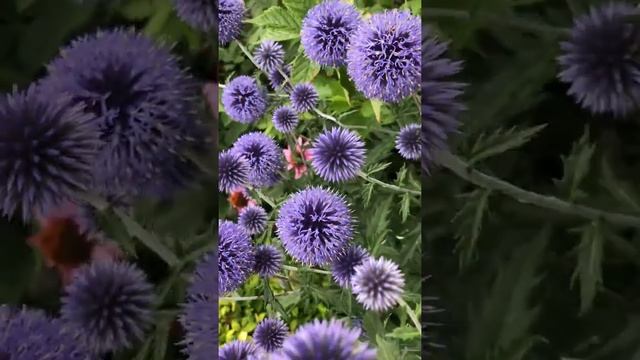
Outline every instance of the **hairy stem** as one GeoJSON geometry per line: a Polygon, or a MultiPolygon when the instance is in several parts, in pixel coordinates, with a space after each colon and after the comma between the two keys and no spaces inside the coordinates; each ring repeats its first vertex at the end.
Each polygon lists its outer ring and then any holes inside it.
{"type": "Polygon", "coordinates": [[[331,272],[326,270],[312,268],[306,267],[300,268],[292,266],[287,265],[283,265],[283,269],[290,271],[297,271],[295,272],[301,271],[305,271],[312,272],[325,275],[331,275],[331,272]]]}
{"type": "Polygon", "coordinates": [[[371,177],[361,172],[357,175],[359,176],[365,180],[369,182],[380,186],[387,189],[395,191],[395,192],[408,193],[416,195],[421,195],[421,191],[417,190],[410,189],[386,183],[371,177]]]}
{"type": "MultiPolygon", "coordinates": [[[[244,297],[220,297],[219,300],[220,302],[227,301],[232,301],[236,302],[243,301],[247,301],[264,300],[264,296],[246,296],[244,297]]],[[[276,297],[280,297],[295,294],[300,292],[298,291],[289,291],[291,292],[286,292],[279,294],[272,294],[276,297]]]]}

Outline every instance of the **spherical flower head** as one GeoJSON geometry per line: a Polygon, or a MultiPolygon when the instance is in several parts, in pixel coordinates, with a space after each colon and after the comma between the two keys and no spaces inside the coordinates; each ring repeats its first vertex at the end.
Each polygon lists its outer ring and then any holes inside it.
{"type": "Polygon", "coordinates": [[[95,158],[98,142],[96,130],[90,122],[91,118],[83,113],[79,107],[68,107],[65,103],[53,101],[40,95],[34,86],[23,92],[17,92],[0,97],[0,213],[10,217],[17,214],[26,221],[73,197],[74,193],[84,191],[91,183],[91,166],[95,158]]]}
{"type": "Polygon", "coordinates": [[[421,124],[409,124],[401,129],[396,138],[395,147],[403,158],[410,160],[416,160],[420,159],[422,146],[421,141],[421,124]]]}
{"type": "Polygon", "coordinates": [[[370,258],[363,261],[361,265],[356,266],[354,275],[352,277],[352,289],[358,302],[362,304],[367,310],[380,311],[385,311],[395,306],[401,298],[404,286],[404,276],[395,263],[389,260],[382,258],[376,259],[370,258]]]}
{"type": "Polygon", "coordinates": [[[271,245],[261,245],[256,248],[255,259],[255,272],[263,277],[271,277],[278,273],[282,268],[283,263],[284,259],[280,251],[271,245]]]}
{"type": "Polygon", "coordinates": [[[257,346],[253,342],[247,341],[235,340],[219,348],[218,356],[220,360],[258,360],[261,354],[257,346]]]}
{"type": "Polygon", "coordinates": [[[264,231],[266,227],[268,218],[266,211],[262,207],[258,206],[249,206],[240,211],[238,219],[238,224],[242,226],[250,235],[255,235],[260,233],[264,231]]]}
{"type": "Polygon", "coordinates": [[[62,301],[61,317],[64,322],[78,330],[82,340],[89,348],[102,353],[130,348],[134,342],[140,341],[152,323],[153,287],[147,280],[145,274],[134,265],[118,261],[96,261],[77,272],[71,284],[66,287],[66,294],[62,301]]]}
{"type": "Polygon", "coordinates": [[[561,69],[559,76],[560,80],[570,85],[568,92],[584,108],[594,113],[609,113],[622,118],[640,107],[640,38],[640,23],[631,19],[632,16],[640,14],[640,9],[630,4],[622,2],[609,2],[597,7],[592,7],[590,12],[576,19],[569,39],[561,44],[562,54],[558,59],[561,69]]]}
{"type": "Polygon", "coordinates": [[[464,84],[453,81],[452,77],[461,71],[462,63],[451,60],[445,56],[448,48],[447,44],[439,41],[433,36],[429,28],[423,28],[422,59],[423,68],[422,73],[422,92],[421,100],[422,122],[421,126],[422,132],[422,167],[427,173],[433,165],[433,158],[435,153],[446,149],[448,136],[458,130],[459,124],[457,118],[465,108],[458,98],[463,94],[464,84]]]}
{"type": "Polygon", "coordinates": [[[338,0],[329,0],[323,2],[309,10],[302,23],[301,40],[306,56],[313,61],[324,66],[336,67],[344,65],[346,61],[347,49],[351,38],[360,23],[360,15],[354,6],[345,2],[338,0]]]}
{"type": "Polygon", "coordinates": [[[323,180],[331,182],[341,182],[350,180],[356,177],[364,163],[365,159],[365,144],[356,132],[347,129],[336,127],[337,128],[327,129],[317,137],[313,143],[311,150],[312,159],[311,164],[314,170],[323,180]]]}
{"type": "Polygon", "coordinates": [[[281,44],[271,40],[265,40],[255,49],[254,54],[254,59],[260,69],[268,73],[282,67],[284,59],[285,52],[281,44]]]}
{"type": "Polygon", "coordinates": [[[420,18],[412,15],[407,11],[389,10],[375,14],[364,23],[359,26],[354,35],[347,53],[347,70],[357,89],[368,98],[377,99],[392,103],[396,103],[416,92],[420,88],[421,74],[420,42],[421,24],[420,18]]]}
{"type": "Polygon", "coordinates": [[[365,249],[358,245],[351,245],[338,255],[338,257],[333,261],[331,270],[333,279],[343,288],[349,288],[351,284],[351,280],[355,272],[355,267],[361,265],[365,259],[369,258],[369,254],[365,249]]]}
{"type": "MultiPolygon", "coordinates": [[[[287,77],[287,78],[291,79],[292,69],[291,65],[287,64],[280,69],[275,69],[269,72],[268,73],[268,77],[271,89],[275,91],[275,90],[279,90],[281,86],[285,83],[285,79],[282,75],[280,71],[282,71],[287,77]]],[[[288,93],[291,89],[291,84],[286,84],[283,88],[288,93]]]]}
{"type": "Polygon", "coordinates": [[[300,327],[296,333],[285,340],[282,350],[274,354],[272,360],[297,360],[320,359],[345,360],[372,360],[376,359],[376,351],[367,345],[358,341],[361,330],[348,328],[344,323],[338,320],[333,319],[329,321],[324,321],[316,320],[300,327]]]}
{"type": "Polygon", "coordinates": [[[238,38],[242,29],[242,21],[244,17],[245,7],[243,0],[219,0],[218,5],[218,41],[220,45],[225,45],[238,38]]]}
{"type": "Polygon", "coordinates": [[[278,236],[281,240],[286,251],[296,260],[308,265],[324,265],[333,261],[341,253],[353,236],[353,221],[348,205],[343,197],[332,192],[319,187],[311,187],[300,191],[289,197],[281,207],[276,223],[278,236]]]}
{"type": "Polygon", "coordinates": [[[92,122],[98,129],[99,142],[97,159],[93,163],[95,188],[106,196],[118,196],[126,194],[132,197],[143,196],[166,198],[176,190],[191,182],[199,167],[184,155],[192,150],[202,151],[208,139],[196,113],[197,107],[196,96],[198,89],[194,80],[180,68],[178,61],[167,48],[161,47],[152,39],[139,33],[122,29],[102,31],[76,39],[48,66],[49,76],[42,81],[44,96],[56,97],[63,94],[71,99],[71,103],[81,105],[93,118],[92,122]]]}
{"type": "Polygon", "coordinates": [[[218,236],[218,290],[220,294],[227,293],[236,289],[249,277],[253,270],[255,265],[255,252],[249,235],[243,227],[226,220],[224,221],[219,221],[218,236]]]}
{"type": "Polygon", "coordinates": [[[267,96],[265,90],[259,86],[255,79],[248,76],[243,75],[235,78],[227,84],[223,91],[222,98],[224,109],[231,119],[246,124],[252,124],[263,116],[267,108],[267,96]]]}
{"type": "Polygon", "coordinates": [[[243,135],[237,139],[232,148],[232,151],[242,156],[248,163],[250,168],[248,180],[250,184],[256,187],[267,187],[275,185],[281,178],[284,166],[284,159],[280,148],[272,138],[260,132],[252,132],[243,135]]]}
{"type": "Polygon", "coordinates": [[[203,32],[212,32],[215,24],[214,7],[212,3],[208,0],[174,0],[174,5],[179,18],[192,27],[203,32]]]}
{"type": "Polygon", "coordinates": [[[242,187],[247,183],[250,169],[248,164],[242,156],[229,150],[227,150],[220,153],[218,157],[218,184],[220,192],[230,193],[242,187]]]}
{"type": "Polygon", "coordinates": [[[186,347],[185,351],[189,356],[189,360],[205,360],[210,359],[212,353],[217,350],[218,345],[216,340],[218,335],[217,327],[218,313],[218,307],[216,302],[218,298],[217,284],[215,280],[216,276],[216,258],[213,253],[208,253],[198,263],[191,279],[191,282],[187,291],[187,300],[183,307],[183,311],[180,320],[185,330],[185,338],[183,342],[186,347]]]}
{"type": "Polygon", "coordinates": [[[300,113],[310,111],[318,104],[319,96],[314,86],[309,83],[301,83],[295,85],[291,91],[290,96],[291,105],[294,110],[300,113]]]}
{"type": "Polygon", "coordinates": [[[75,340],[73,333],[64,328],[60,321],[48,318],[42,310],[18,309],[4,305],[0,305],[0,359],[4,360],[23,359],[28,360],[35,359],[62,360],[88,360],[93,359],[85,348],[75,340]]]}
{"type": "Polygon", "coordinates": [[[284,342],[287,337],[289,329],[287,325],[282,320],[273,318],[267,318],[258,324],[253,335],[253,339],[257,345],[267,352],[273,352],[281,348],[282,348],[284,342]]]}
{"type": "Polygon", "coordinates": [[[282,133],[292,133],[296,127],[299,122],[299,118],[297,114],[291,107],[287,106],[281,106],[275,110],[272,118],[275,129],[282,133]]]}

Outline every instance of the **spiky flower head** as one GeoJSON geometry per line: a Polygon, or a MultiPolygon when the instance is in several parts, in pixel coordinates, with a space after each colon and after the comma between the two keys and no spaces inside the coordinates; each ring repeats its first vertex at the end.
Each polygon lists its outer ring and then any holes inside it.
{"type": "Polygon", "coordinates": [[[218,184],[220,192],[230,193],[244,186],[247,182],[250,169],[248,164],[242,156],[229,150],[225,150],[218,155],[218,184]]]}
{"type": "Polygon", "coordinates": [[[386,102],[395,103],[417,92],[420,86],[421,76],[420,40],[421,26],[420,18],[412,15],[407,11],[389,10],[375,14],[364,23],[359,26],[354,35],[347,53],[347,70],[357,89],[368,98],[382,100],[386,102]]]}
{"type": "Polygon", "coordinates": [[[218,41],[220,45],[225,45],[238,38],[242,29],[242,23],[244,16],[245,9],[244,0],[218,0],[218,41]]]}
{"type": "Polygon", "coordinates": [[[311,110],[317,105],[319,98],[318,92],[312,84],[308,83],[301,83],[295,85],[292,89],[290,95],[290,99],[292,107],[294,110],[300,113],[306,112],[311,110]]]}
{"type": "Polygon", "coordinates": [[[258,347],[252,341],[247,341],[235,340],[219,348],[218,356],[219,360],[258,360],[260,355],[261,355],[258,347]]]}
{"type": "Polygon", "coordinates": [[[376,359],[376,351],[358,340],[362,330],[348,328],[344,323],[335,319],[328,321],[315,320],[300,327],[294,335],[287,338],[283,345],[283,349],[272,356],[272,360],[297,360],[320,359],[345,360],[372,360],[376,359]]]}
{"type": "Polygon", "coordinates": [[[0,96],[0,213],[10,217],[18,214],[25,221],[42,214],[73,197],[74,193],[86,190],[91,183],[92,167],[96,155],[98,142],[96,129],[91,123],[91,117],[83,113],[79,106],[68,106],[66,101],[55,101],[40,95],[38,87],[32,86],[25,91],[0,96]]]}
{"type": "Polygon", "coordinates": [[[250,235],[255,235],[260,233],[265,230],[267,224],[268,216],[266,212],[263,207],[257,206],[248,206],[240,211],[238,219],[238,224],[242,226],[250,235]]]}
{"type": "Polygon", "coordinates": [[[192,27],[203,32],[212,32],[215,24],[214,7],[210,0],[174,0],[174,5],[179,18],[192,27]]]}
{"type": "Polygon", "coordinates": [[[298,115],[291,107],[287,106],[282,106],[277,108],[274,112],[272,120],[274,125],[275,129],[283,133],[292,133],[295,129],[299,121],[298,115]]]}
{"type": "Polygon", "coordinates": [[[256,248],[255,259],[255,272],[263,277],[272,277],[282,269],[284,259],[282,253],[272,245],[260,245],[256,248]]]}
{"type": "Polygon", "coordinates": [[[250,132],[238,138],[232,147],[232,151],[242,156],[248,163],[250,168],[248,180],[251,185],[258,187],[267,187],[272,186],[281,179],[284,166],[284,160],[282,152],[280,148],[273,139],[261,132],[250,132]]]}
{"type": "Polygon", "coordinates": [[[385,311],[396,305],[401,298],[404,287],[404,276],[395,263],[384,258],[375,259],[373,258],[368,258],[360,265],[356,266],[354,275],[352,277],[352,289],[358,302],[362,304],[367,310],[380,311],[385,311]]]}
{"type": "Polygon", "coordinates": [[[282,242],[285,249],[294,259],[308,265],[324,265],[333,261],[346,246],[353,236],[353,222],[351,213],[345,199],[341,196],[319,187],[309,187],[290,196],[281,207],[276,223],[278,235],[282,242]]]}
{"type": "Polygon", "coordinates": [[[570,85],[568,92],[584,108],[594,113],[610,113],[621,118],[640,108],[640,29],[640,24],[630,18],[640,14],[640,9],[628,3],[622,2],[608,2],[597,7],[591,7],[590,12],[576,18],[571,34],[570,39],[561,43],[562,55],[558,58],[561,68],[559,78],[570,85]]]}
{"type": "Polygon", "coordinates": [[[66,288],[66,294],[62,301],[61,317],[64,322],[78,330],[82,342],[89,348],[101,353],[129,348],[136,342],[141,340],[152,322],[153,288],[147,280],[145,274],[132,264],[118,261],[96,261],[77,271],[73,280],[66,288]]]}
{"type": "MultiPolygon", "coordinates": [[[[282,71],[287,77],[287,78],[291,79],[292,69],[291,65],[287,64],[280,69],[275,69],[269,72],[268,75],[270,86],[273,90],[277,90],[285,83],[285,79],[282,75],[280,71],[282,71]]],[[[292,88],[290,84],[286,84],[283,88],[284,91],[289,92],[292,88]]]]}
{"type": "Polygon", "coordinates": [[[200,260],[195,269],[188,289],[186,302],[183,306],[183,312],[180,317],[180,321],[185,330],[185,338],[183,342],[186,347],[185,351],[188,355],[190,360],[206,360],[211,358],[211,354],[217,350],[217,340],[218,330],[217,326],[218,314],[218,306],[216,302],[218,297],[217,284],[215,280],[216,276],[216,258],[213,252],[207,254],[200,260]]]}
{"type": "Polygon", "coordinates": [[[249,235],[243,227],[226,220],[219,221],[218,236],[218,292],[222,294],[235,290],[247,279],[254,269],[255,263],[255,252],[249,235]]]}
{"type": "Polygon", "coordinates": [[[347,50],[350,40],[358,26],[360,22],[360,15],[354,6],[340,0],[327,0],[315,6],[307,12],[302,24],[301,37],[301,42],[307,57],[321,65],[335,67],[345,65],[347,50]]]}
{"type": "Polygon", "coordinates": [[[266,92],[256,81],[254,78],[243,75],[235,78],[228,83],[224,89],[222,95],[222,102],[224,109],[231,119],[246,124],[250,124],[261,118],[264,114],[268,105],[266,92]]]}
{"type": "Polygon", "coordinates": [[[281,319],[267,318],[257,325],[253,335],[253,339],[259,347],[268,352],[273,352],[281,348],[288,334],[289,328],[281,319]]]}
{"type": "Polygon", "coordinates": [[[82,105],[87,113],[93,117],[92,123],[98,128],[99,144],[99,153],[93,164],[95,187],[106,196],[140,196],[167,197],[175,190],[191,181],[198,167],[184,155],[189,151],[202,148],[207,139],[196,112],[196,96],[198,89],[192,78],[180,68],[178,61],[169,51],[145,35],[124,29],[115,29],[95,33],[76,39],[67,47],[61,50],[60,55],[48,65],[49,76],[42,81],[43,96],[57,97],[61,94],[71,99],[71,105],[82,105]]]}
{"type": "Polygon", "coordinates": [[[92,360],[91,354],[80,344],[75,339],[75,334],[67,330],[60,321],[49,318],[42,310],[19,309],[0,304],[0,359],[5,360],[34,360],[38,359],[57,360],[92,360]]]}
{"type": "Polygon", "coordinates": [[[416,160],[420,159],[422,146],[421,141],[421,124],[409,124],[400,129],[395,142],[395,147],[403,158],[410,160],[416,160]]]}
{"type": "Polygon", "coordinates": [[[255,49],[254,54],[254,59],[260,69],[268,73],[282,67],[284,59],[285,52],[281,44],[271,40],[265,40],[255,49]]]}
{"type": "Polygon", "coordinates": [[[463,92],[465,84],[455,81],[451,78],[462,70],[462,62],[452,60],[446,57],[448,45],[436,39],[429,28],[425,26],[423,30],[422,49],[422,92],[421,100],[422,122],[422,169],[428,171],[432,167],[434,154],[438,151],[446,149],[448,136],[457,131],[459,126],[457,118],[465,108],[459,99],[463,92]]]}
{"type": "Polygon", "coordinates": [[[344,128],[336,127],[331,129],[326,130],[315,139],[311,148],[311,164],[314,170],[323,180],[333,182],[342,182],[355,178],[363,165],[365,160],[365,144],[356,132],[344,128]]]}
{"type": "Polygon", "coordinates": [[[349,288],[351,285],[351,280],[355,272],[355,267],[361,265],[365,259],[367,259],[370,255],[365,249],[358,245],[351,245],[341,252],[335,260],[333,261],[331,270],[333,279],[343,288],[349,288]]]}

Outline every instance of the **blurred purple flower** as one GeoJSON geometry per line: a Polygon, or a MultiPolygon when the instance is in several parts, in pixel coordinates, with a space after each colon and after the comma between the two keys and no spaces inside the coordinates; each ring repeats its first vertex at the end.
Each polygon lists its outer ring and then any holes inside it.
{"type": "Polygon", "coordinates": [[[179,17],[186,23],[192,27],[203,32],[213,32],[215,23],[214,16],[214,6],[212,0],[174,0],[175,9],[179,17]]]}
{"type": "Polygon", "coordinates": [[[260,86],[259,86],[255,79],[248,76],[243,75],[235,78],[228,83],[224,89],[222,95],[222,102],[224,109],[231,119],[246,124],[250,124],[260,119],[264,114],[268,106],[266,91],[260,86]]]}
{"type": "Polygon", "coordinates": [[[291,91],[290,95],[290,99],[291,103],[293,109],[299,113],[310,111],[316,106],[318,102],[319,96],[315,88],[312,84],[308,83],[302,83],[300,84],[296,84],[291,91]]]}
{"type": "Polygon", "coordinates": [[[355,178],[363,165],[365,160],[365,144],[357,133],[347,129],[336,127],[337,128],[327,129],[315,139],[310,150],[312,158],[311,163],[314,170],[323,180],[331,182],[342,182],[355,178]]]}
{"type": "Polygon", "coordinates": [[[380,311],[384,311],[388,310],[397,304],[403,294],[404,282],[404,277],[396,264],[389,260],[382,258],[377,259],[367,258],[362,264],[355,267],[355,272],[352,278],[352,288],[358,302],[362,304],[367,310],[380,311]]]}
{"type": "Polygon", "coordinates": [[[218,224],[218,290],[220,294],[228,293],[236,289],[247,279],[254,269],[255,263],[255,251],[251,242],[251,238],[244,228],[229,221],[221,220],[218,224]]]}
{"type": "Polygon", "coordinates": [[[421,124],[410,124],[400,129],[396,139],[395,146],[402,157],[408,160],[419,160],[421,156],[421,124]]]}
{"type": "Polygon", "coordinates": [[[263,277],[271,277],[278,273],[282,268],[284,258],[281,252],[272,245],[260,245],[256,248],[255,259],[255,272],[263,277]]]}
{"type": "Polygon", "coordinates": [[[267,352],[272,352],[281,348],[288,334],[289,328],[282,320],[273,318],[267,318],[260,322],[254,331],[253,338],[257,345],[267,352]]]}
{"type": "Polygon", "coordinates": [[[351,280],[355,272],[355,267],[363,263],[363,261],[370,256],[365,249],[358,245],[351,245],[338,255],[338,257],[333,261],[331,270],[333,279],[343,288],[349,288],[351,285],[351,280]]]}
{"type": "Polygon", "coordinates": [[[238,38],[242,29],[242,22],[244,17],[245,7],[243,0],[218,0],[218,41],[220,45],[225,45],[238,38]]]}
{"type": "Polygon", "coordinates": [[[252,132],[243,135],[237,139],[232,148],[232,151],[242,156],[248,163],[250,168],[248,181],[252,185],[258,187],[267,187],[275,185],[281,178],[284,167],[284,159],[280,148],[273,139],[261,132],[252,132]]]}
{"type": "Polygon", "coordinates": [[[282,133],[292,133],[295,129],[299,121],[299,118],[296,112],[295,112],[288,106],[282,106],[277,108],[274,112],[272,120],[274,125],[275,129],[282,133]]]}
{"type": "Polygon", "coordinates": [[[283,47],[278,43],[274,41],[270,40],[265,40],[255,49],[254,54],[254,59],[260,69],[268,73],[272,71],[277,71],[283,64],[285,53],[283,47]]]}
{"type": "Polygon", "coordinates": [[[207,360],[211,358],[211,354],[215,352],[218,346],[217,341],[218,330],[217,326],[218,314],[218,308],[217,301],[218,297],[217,284],[215,280],[216,276],[216,258],[212,252],[205,255],[205,257],[198,263],[192,276],[190,285],[187,291],[187,300],[183,307],[183,313],[180,318],[180,320],[186,332],[185,338],[183,342],[186,346],[186,352],[189,356],[189,360],[207,360]]]}

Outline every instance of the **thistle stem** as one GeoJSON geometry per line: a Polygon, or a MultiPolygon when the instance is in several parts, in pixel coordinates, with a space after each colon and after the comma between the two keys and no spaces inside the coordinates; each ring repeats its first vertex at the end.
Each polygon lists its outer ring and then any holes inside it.
{"type": "Polygon", "coordinates": [[[361,172],[357,174],[359,176],[365,180],[369,182],[380,186],[384,188],[398,192],[404,193],[408,193],[416,195],[421,195],[421,191],[405,188],[391,184],[386,183],[371,177],[361,172]]]}
{"type": "Polygon", "coordinates": [[[298,272],[301,271],[305,271],[312,272],[325,275],[331,275],[331,272],[329,271],[319,269],[304,267],[305,268],[300,268],[292,266],[287,265],[283,265],[283,269],[290,271],[294,271],[298,272]]]}
{"type": "MultiPolygon", "coordinates": [[[[220,302],[227,301],[232,301],[236,302],[247,301],[264,300],[264,296],[246,296],[242,297],[220,297],[219,300],[220,302]]],[[[299,292],[300,291],[289,291],[291,292],[286,292],[279,294],[273,294],[273,296],[278,297],[280,297],[295,294],[299,292]]]]}

